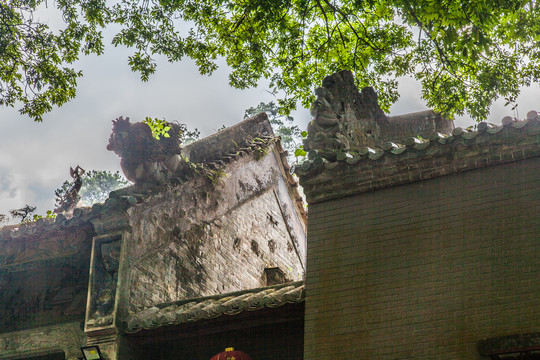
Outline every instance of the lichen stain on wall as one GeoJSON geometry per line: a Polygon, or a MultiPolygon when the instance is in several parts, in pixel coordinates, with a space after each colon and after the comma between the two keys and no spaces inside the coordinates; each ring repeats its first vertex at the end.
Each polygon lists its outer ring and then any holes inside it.
{"type": "Polygon", "coordinates": [[[129,281],[130,301],[128,312],[133,313],[157,304],[193,297],[205,296],[257,287],[266,286],[264,268],[279,266],[291,281],[302,277],[303,271],[293,245],[274,190],[280,179],[274,156],[266,156],[256,162],[249,156],[228,166],[222,179],[216,184],[211,184],[203,178],[198,178],[165,192],[158,193],[141,206],[130,209],[132,231],[126,237],[130,267],[129,281]]]}

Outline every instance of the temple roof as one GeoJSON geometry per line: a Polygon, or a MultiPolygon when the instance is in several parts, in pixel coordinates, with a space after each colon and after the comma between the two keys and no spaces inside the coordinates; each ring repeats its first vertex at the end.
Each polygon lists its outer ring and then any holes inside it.
{"type": "Polygon", "coordinates": [[[313,151],[308,152],[308,159],[295,169],[310,203],[317,202],[400,184],[412,182],[478,168],[511,162],[531,157],[540,156],[540,117],[536,111],[532,111],[527,114],[527,120],[516,121],[509,117],[502,118],[502,125],[498,126],[482,122],[477,125],[475,130],[455,128],[450,135],[432,133],[428,138],[411,137],[400,143],[387,141],[381,148],[363,148],[357,153],[335,153],[330,156],[313,151]]]}
{"type": "Polygon", "coordinates": [[[91,216],[91,210],[87,208],[78,208],[74,213],[72,218],[68,219],[62,215],[58,215],[55,219],[43,218],[38,221],[0,227],[0,271],[18,271],[28,269],[48,263],[62,261],[70,261],[74,258],[85,258],[90,256],[89,247],[95,230],[89,220],[91,216]]]}
{"type": "MultiPolygon", "coordinates": [[[[279,137],[274,135],[265,112],[255,116],[195,142],[183,148],[182,154],[188,156],[193,163],[204,164],[204,168],[213,171],[221,169],[240,158],[259,154],[265,155],[268,148],[272,147],[276,153],[282,173],[289,188],[289,192],[298,212],[305,219],[305,211],[302,199],[297,190],[298,183],[291,174],[287,159],[287,152],[282,148],[279,137]]],[[[76,208],[70,218],[61,214],[55,219],[42,218],[37,221],[0,227],[0,247],[3,241],[14,239],[34,237],[39,235],[41,237],[79,227],[92,227],[92,223],[98,227],[96,220],[103,216],[109,218],[111,214],[118,210],[123,211],[130,207],[139,203],[171,185],[137,184],[111,192],[108,199],[102,204],[94,204],[92,208],[76,208]]],[[[199,171],[185,176],[179,179],[175,179],[176,183],[188,181],[195,177],[206,176],[204,172],[199,171]]],[[[97,233],[101,230],[96,228],[97,233]]]]}
{"type": "Polygon", "coordinates": [[[247,311],[254,311],[269,308],[279,307],[289,303],[300,303],[305,301],[304,281],[290,283],[224,294],[183,300],[178,302],[161,304],[132,315],[128,317],[124,325],[124,331],[128,333],[134,333],[144,329],[149,330],[165,326],[169,326],[199,321],[199,320],[216,318],[225,315],[235,315],[247,311]]]}
{"type": "Polygon", "coordinates": [[[55,218],[42,218],[36,221],[29,222],[13,225],[8,225],[0,228],[0,242],[9,239],[16,239],[18,238],[32,236],[36,234],[46,234],[61,231],[73,227],[78,227],[84,224],[88,224],[88,222],[91,217],[91,208],[77,208],[72,217],[68,219],[64,215],[60,214],[55,218]]]}

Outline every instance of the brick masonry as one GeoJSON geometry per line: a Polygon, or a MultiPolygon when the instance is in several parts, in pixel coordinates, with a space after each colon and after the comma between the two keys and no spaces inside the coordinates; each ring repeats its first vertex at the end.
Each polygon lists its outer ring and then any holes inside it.
{"type": "Polygon", "coordinates": [[[540,331],[539,243],[540,177],[540,157],[516,162],[463,172],[310,205],[308,230],[309,234],[306,289],[305,360],[328,359],[446,359],[450,360],[481,359],[476,346],[478,341],[485,338],[540,331]]]}
{"type": "Polygon", "coordinates": [[[129,302],[127,309],[128,314],[142,310],[157,304],[193,297],[207,296],[258,287],[266,286],[265,267],[279,267],[292,282],[303,278],[303,256],[305,252],[305,234],[289,197],[284,179],[280,175],[276,157],[271,153],[258,161],[249,156],[229,165],[219,181],[213,186],[203,177],[161,193],[137,207],[130,209],[131,232],[125,236],[129,271],[127,288],[129,302]]]}

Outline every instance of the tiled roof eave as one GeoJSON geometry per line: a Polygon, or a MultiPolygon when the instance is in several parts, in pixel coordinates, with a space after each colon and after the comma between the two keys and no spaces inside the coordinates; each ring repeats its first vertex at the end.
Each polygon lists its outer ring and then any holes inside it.
{"type": "Polygon", "coordinates": [[[540,156],[540,120],[536,112],[526,121],[504,121],[502,126],[495,127],[484,123],[478,124],[476,131],[467,131],[457,127],[450,136],[434,133],[427,139],[409,138],[404,144],[388,143],[384,144],[383,149],[362,149],[358,154],[339,154],[331,160],[311,154],[311,158],[295,169],[310,203],[314,203],[391,186],[418,181],[459,172],[516,161],[533,157],[540,156]]]}
{"type": "Polygon", "coordinates": [[[305,299],[304,281],[291,283],[224,294],[194,299],[189,299],[173,303],[159,305],[129,316],[124,323],[123,329],[124,333],[134,333],[144,330],[150,330],[166,326],[171,326],[203,320],[216,318],[225,315],[236,315],[246,311],[255,311],[267,308],[274,308],[290,303],[302,303],[305,299]]]}
{"type": "Polygon", "coordinates": [[[10,225],[0,228],[0,244],[4,241],[16,240],[23,238],[33,237],[37,235],[44,236],[57,232],[68,231],[65,229],[83,226],[90,226],[90,220],[92,216],[90,208],[76,208],[71,217],[67,218],[62,214],[58,214],[56,218],[42,218],[36,221],[28,222],[15,225],[10,225]]]}

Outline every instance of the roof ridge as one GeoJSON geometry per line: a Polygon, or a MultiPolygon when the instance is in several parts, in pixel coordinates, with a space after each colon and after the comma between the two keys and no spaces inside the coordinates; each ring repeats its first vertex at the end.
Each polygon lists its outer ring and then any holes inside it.
{"type": "Polygon", "coordinates": [[[431,134],[427,138],[409,137],[405,141],[384,143],[382,148],[363,148],[356,152],[333,153],[310,151],[307,160],[293,169],[300,178],[300,182],[310,203],[324,201],[401,184],[414,182],[459,172],[497,165],[540,156],[540,117],[536,111],[530,111],[525,120],[517,121],[509,117],[504,117],[502,125],[498,126],[484,122],[479,123],[474,130],[455,128],[450,135],[441,134],[436,132],[431,134]]]}
{"type": "Polygon", "coordinates": [[[81,207],[74,210],[72,216],[67,217],[63,214],[59,214],[54,218],[41,218],[36,221],[31,221],[13,225],[7,225],[3,227],[0,227],[0,241],[4,241],[10,239],[17,239],[26,236],[30,236],[42,231],[51,231],[64,229],[64,228],[78,225],[82,223],[88,222],[91,215],[91,207],[81,207]]]}
{"type": "Polygon", "coordinates": [[[467,128],[455,127],[451,135],[442,134],[437,132],[432,133],[428,138],[412,137],[399,141],[387,141],[380,148],[374,147],[365,147],[361,149],[356,153],[352,152],[336,153],[335,159],[329,158],[321,154],[316,150],[311,150],[308,154],[308,159],[292,170],[298,175],[303,176],[307,175],[310,171],[318,169],[323,165],[327,168],[333,168],[332,163],[339,162],[345,162],[351,165],[356,163],[362,159],[377,160],[383,156],[390,154],[397,155],[404,154],[413,149],[421,151],[426,149],[432,144],[437,143],[441,145],[445,145],[450,144],[460,139],[468,140],[472,140],[483,134],[492,135],[498,134],[505,129],[511,129],[527,131],[527,125],[533,124],[540,125],[540,119],[536,111],[532,111],[527,114],[534,113],[534,117],[525,119],[521,121],[517,121],[508,116],[503,119],[503,124],[498,126],[485,122],[478,123],[476,130],[468,130],[467,128]]]}

